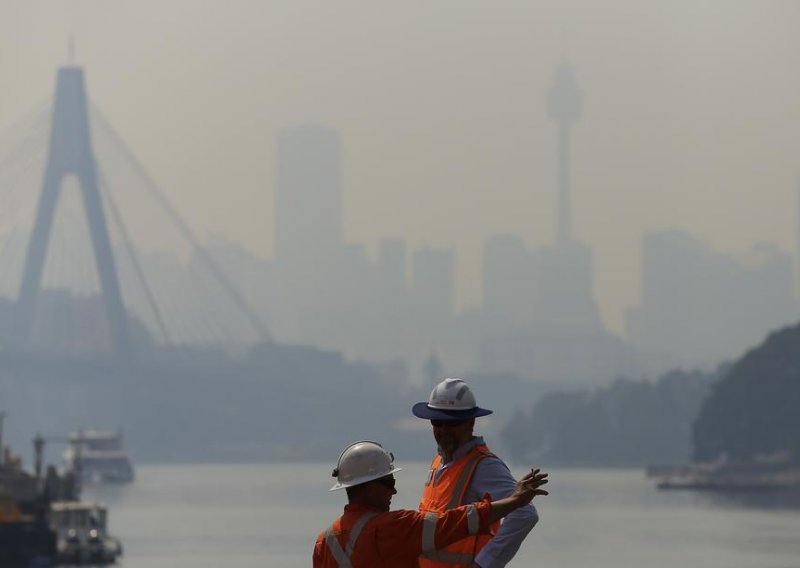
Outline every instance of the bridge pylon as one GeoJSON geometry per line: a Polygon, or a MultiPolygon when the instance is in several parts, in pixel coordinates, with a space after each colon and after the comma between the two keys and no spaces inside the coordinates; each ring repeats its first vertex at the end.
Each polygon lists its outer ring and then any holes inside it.
{"type": "Polygon", "coordinates": [[[91,138],[83,68],[66,65],[58,70],[52,117],[49,148],[42,189],[38,203],[34,227],[28,244],[23,275],[16,304],[15,323],[10,342],[15,349],[24,350],[29,346],[37,302],[41,288],[42,275],[54,217],[63,179],[68,175],[74,175],[78,180],[83,202],[113,350],[117,357],[126,357],[132,353],[127,318],[122,298],[99,187],[91,138]]]}

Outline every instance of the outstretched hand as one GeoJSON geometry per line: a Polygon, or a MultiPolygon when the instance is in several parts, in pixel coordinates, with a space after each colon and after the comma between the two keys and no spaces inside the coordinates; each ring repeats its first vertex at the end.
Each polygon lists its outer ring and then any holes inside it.
{"type": "Polygon", "coordinates": [[[538,495],[548,495],[548,491],[540,488],[548,482],[548,474],[543,472],[539,468],[533,469],[518,481],[514,491],[510,496],[491,502],[491,510],[489,518],[490,523],[494,522],[504,517],[513,511],[522,506],[529,504],[534,497],[538,495]]]}
{"type": "Polygon", "coordinates": [[[532,470],[520,479],[517,483],[513,496],[523,500],[527,503],[531,501],[536,495],[548,495],[549,493],[541,487],[548,482],[548,474],[537,468],[532,470]]]}

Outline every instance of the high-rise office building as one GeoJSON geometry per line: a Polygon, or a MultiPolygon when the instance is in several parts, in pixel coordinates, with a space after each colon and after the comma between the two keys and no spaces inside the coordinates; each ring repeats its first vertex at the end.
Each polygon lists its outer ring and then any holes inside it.
{"type": "Polygon", "coordinates": [[[311,264],[341,246],[343,238],[342,185],[342,154],[340,133],[336,130],[322,126],[310,125],[285,130],[278,134],[277,151],[277,173],[275,197],[275,258],[277,262],[293,267],[311,264]]]}
{"type": "Polygon", "coordinates": [[[739,356],[743,350],[761,341],[770,330],[793,321],[796,312],[792,292],[792,257],[769,244],[758,244],[748,255],[736,258],[716,252],[694,236],[682,231],[671,230],[649,233],[643,238],[641,265],[641,301],[639,306],[628,309],[626,316],[626,334],[629,341],[641,349],[657,371],[672,366],[714,366],[723,360],[739,356]]]}
{"type": "Polygon", "coordinates": [[[329,282],[340,280],[332,277],[341,264],[343,252],[342,160],[341,136],[337,130],[317,125],[309,125],[284,130],[278,134],[275,193],[274,234],[275,268],[281,302],[277,317],[281,328],[287,330],[287,338],[300,340],[300,319],[309,320],[308,312],[322,306],[329,306],[337,299],[329,282]]]}
{"type": "Polygon", "coordinates": [[[413,293],[414,301],[420,311],[420,317],[436,323],[445,323],[454,314],[455,306],[455,253],[453,249],[441,249],[429,247],[425,247],[415,251],[413,257],[413,293]]]}
{"type": "Polygon", "coordinates": [[[406,243],[401,239],[382,239],[379,244],[377,268],[377,284],[381,292],[395,301],[405,293],[406,287],[406,243]]]}
{"type": "Polygon", "coordinates": [[[484,246],[483,261],[483,307],[486,315],[496,321],[505,321],[513,325],[518,325],[532,322],[534,317],[534,300],[536,292],[536,276],[534,255],[520,238],[512,235],[496,235],[489,239],[484,246]]]}

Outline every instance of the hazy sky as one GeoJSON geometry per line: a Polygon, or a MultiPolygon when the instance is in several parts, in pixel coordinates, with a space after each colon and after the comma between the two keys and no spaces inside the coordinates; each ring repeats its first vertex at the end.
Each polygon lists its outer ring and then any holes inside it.
{"type": "Polygon", "coordinates": [[[555,130],[546,113],[545,98],[554,65],[564,57],[574,64],[584,97],[584,117],[574,130],[574,218],[577,235],[595,250],[595,290],[608,325],[620,330],[624,307],[638,302],[640,235],[649,228],[686,228],[725,252],[742,252],[758,241],[771,241],[794,251],[800,145],[800,2],[712,0],[497,1],[455,0],[136,0],[0,0],[0,128],[51,94],[56,67],[67,60],[69,37],[74,36],[76,62],[85,66],[90,94],[199,234],[221,233],[243,242],[261,256],[271,256],[275,134],[283,127],[318,122],[341,130],[345,147],[345,220],[347,239],[373,245],[382,237],[403,236],[412,244],[457,245],[460,265],[459,300],[462,305],[480,301],[480,250],[486,237],[497,232],[516,232],[532,247],[552,240],[555,202],[555,130]]]}

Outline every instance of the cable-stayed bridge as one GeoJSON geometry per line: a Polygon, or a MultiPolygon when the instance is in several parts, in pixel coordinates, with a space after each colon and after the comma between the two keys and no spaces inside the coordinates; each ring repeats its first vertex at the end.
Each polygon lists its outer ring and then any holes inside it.
{"type": "Polygon", "coordinates": [[[402,383],[368,365],[348,363],[339,353],[274,343],[256,312],[247,304],[240,289],[226,277],[229,268],[207,251],[98,108],[88,100],[83,69],[72,66],[59,69],[53,102],[38,105],[0,136],[0,410],[10,411],[6,434],[19,451],[36,431],[61,434],[81,428],[123,428],[136,456],[156,460],[269,460],[318,456],[363,431],[364,420],[376,425],[369,431],[398,447],[416,442],[418,435],[392,431],[392,422],[404,417],[414,395],[403,391],[402,383]],[[227,348],[238,348],[234,357],[227,348]]]}
{"type": "Polygon", "coordinates": [[[83,69],[70,66],[59,68],[52,104],[40,104],[0,136],[0,315],[3,351],[12,354],[56,353],[66,355],[112,354],[115,359],[127,360],[155,345],[246,346],[270,341],[267,328],[220,265],[202,245],[163,192],[87,94],[83,69]]]}

